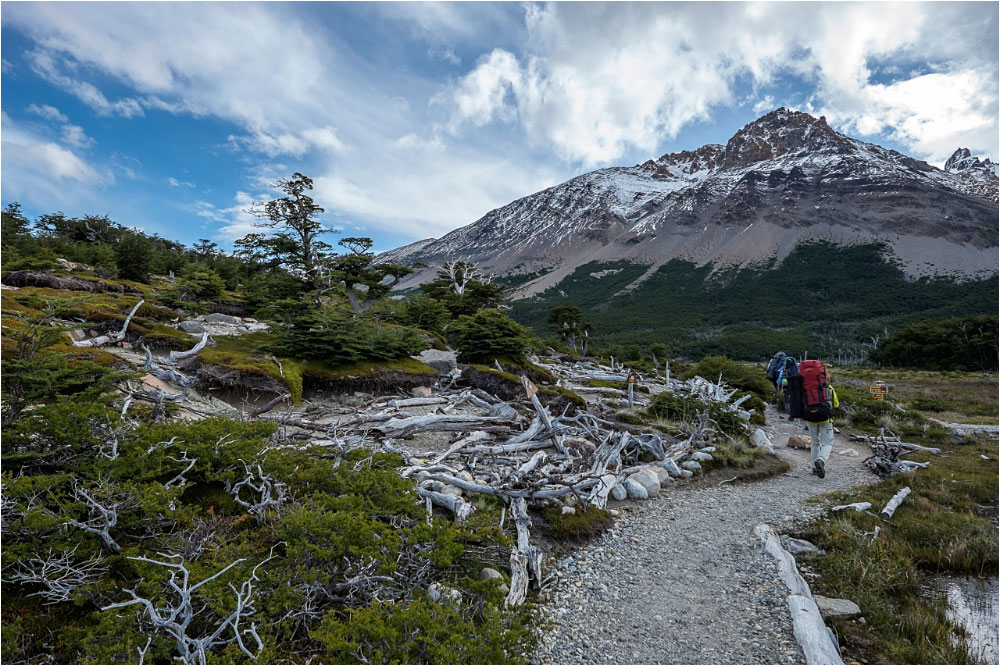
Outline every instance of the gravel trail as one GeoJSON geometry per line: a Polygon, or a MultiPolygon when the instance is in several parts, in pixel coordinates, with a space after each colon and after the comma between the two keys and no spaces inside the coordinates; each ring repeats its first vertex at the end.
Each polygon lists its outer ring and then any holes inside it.
{"type": "Polygon", "coordinates": [[[809,452],[785,447],[788,434],[806,434],[802,422],[791,423],[769,408],[766,429],[778,454],[792,466],[787,473],[761,481],[717,484],[727,478],[725,469],[699,487],[681,482],[666,486],[659,497],[648,501],[613,503],[622,513],[614,528],[554,566],[558,579],[543,591],[541,599],[553,628],[545,634],[533,663],[645,663],[804,663],[804,657],[795,639],[786,603],[787,590],[778,578],[776,565],[752,531],[756,523],[767,522],[780,532],[821,512],[819,508],[803,505],[806,499],[837,489],[873,482],[878,479],[859,463],[869,451],[837,435],[824,480],[811,475],[809,452]],[[840,453],[854,449],[856,456],[840,453]]]}

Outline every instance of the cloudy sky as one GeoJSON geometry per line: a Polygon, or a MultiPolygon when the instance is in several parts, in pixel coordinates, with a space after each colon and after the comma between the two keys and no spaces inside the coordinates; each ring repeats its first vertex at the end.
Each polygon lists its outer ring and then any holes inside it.
{"type": "Polygon", "coordinates": [[[297,170],[311,176],[327,223],[353,235],[371,235],[379,250],[448,232],[501,205],[597,167],[635,164],[671,151],[724,142],[741,126],[779,105],[825,115],[836,129],[940,165],[958,146],[998,159],[998,3],[497,3],[3,3],[2,12],[2,204],[17,200],[31,216],[51,212],[107,214],[119,222],[188,243],[205,236],[226,245],[249,230],[248,204],[274,195],[268,184],[297,170]]]}

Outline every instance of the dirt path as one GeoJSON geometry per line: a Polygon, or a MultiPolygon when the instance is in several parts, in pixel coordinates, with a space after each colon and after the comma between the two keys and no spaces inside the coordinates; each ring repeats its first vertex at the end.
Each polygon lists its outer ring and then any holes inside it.
{"type": "Polygon", "coordinates": [[[543,592],[548,615],[555,627],[545,635],[534,661],[542,663],[805,663],[795,639],[785,600],[788,592],[778,579],[774,562],[762,549],[752,528],[763,521],[781,531],[819,512],[803,502],[826,492],[877,480],[861,463],[868,450],[837,435],[825,480],[811,475],[808,451],[786,448],[788,434],[806,434],[801,422],[790,423],[769,410],[765,429],[774,442],[776,452],[792,466],[787,473],[760,482],[717,484],[726,479],[725,470],[699,487],[667,486],[661,496],[650,501],[622,503],[616,507],[623,512],[614,529],[556,566],[559,581],[543,592]],[[856,451],[858,455],[843,455],[843,451],[856,451]]]}

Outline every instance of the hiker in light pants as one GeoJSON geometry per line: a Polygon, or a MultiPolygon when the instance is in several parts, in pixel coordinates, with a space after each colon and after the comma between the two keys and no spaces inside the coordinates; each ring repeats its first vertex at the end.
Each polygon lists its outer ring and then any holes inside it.
{"type": "MultiPolygon", "coordinates": [[[[825,478],[825,465],[831,453],[834,437],[833,418],[820,422],[806,422],[811,441],[811,461],[812,473],[821,478],[825,478]]],[[[830,392],[834,409],[839,408],[839,402],[835,389],[830,385],[830,392]]]]}

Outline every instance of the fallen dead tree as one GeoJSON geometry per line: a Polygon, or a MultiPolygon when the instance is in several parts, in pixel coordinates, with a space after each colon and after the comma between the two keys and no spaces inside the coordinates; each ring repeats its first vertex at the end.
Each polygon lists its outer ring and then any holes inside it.
{"type": "Polygon", "coordinates": [[[905,472],[910,472],[929,466],[929,462],[922,462],[903,460],[903,456],[917,452],[940,453],[940,450],[901,442],[899,437],[892,432],[888,432],[883,428],[878,436],[867,436],[863,438],[868,441],[873,454],[861,462],[866,465],[877,475],[883,478],[889,478],[905,472]]]}
{"type": "MultiPolygon", "coordinates": [[[[416,493],[425,505],[429,520],[436,509],[461,523],[475,511],[471,496],[482,495],[502,500],[517,532],[517,545],[510,554],[511,578],[508,605],[522,604],[529,588],[541,586],[541,550],[531,545],[529,509],[556,504],[605,508],[611,497],[625,498],[628,483],[643,474],[657,489],[670,478],[689,477],[693,472],[681,468],[691,455],[716,438],[726,437],[705,409],[689,429],[677,438],[604,417],[599,410],[565,408],[553,414],[540,399],[542,393],[523,377],[523,393],[512,399],[508,390],[502,398],[482,389],[462,388],[454,376],[440,380],[438,391],[432,396],[380,398],[336,413],[309,405],[263,416],[280,424],[289,438],[304,438],[344,454],[357,447],[396,454],[402,459],[401,476],[416,480],[416,493]]],[[[748,418],[750,413],[730,401],[736,391],[700,377],[688,382],[661,382],[654,390],[689,391],[707,402],[720,403],[748,418]]],[[[587,362],[548,366],[566,387],[587,378],[627,380],[623,367],[608,368],[587,362]]]]}
{"type": "Polygon", "coordinates": [[[140,307],[145,303],[141,298],[128,315],[121,329],[116,333],[104,335],[89,339],[78,341],[73,341],[74,347],[98,347],[122,341],[125,337],[129,325],[132,319],[140,307]]]}

